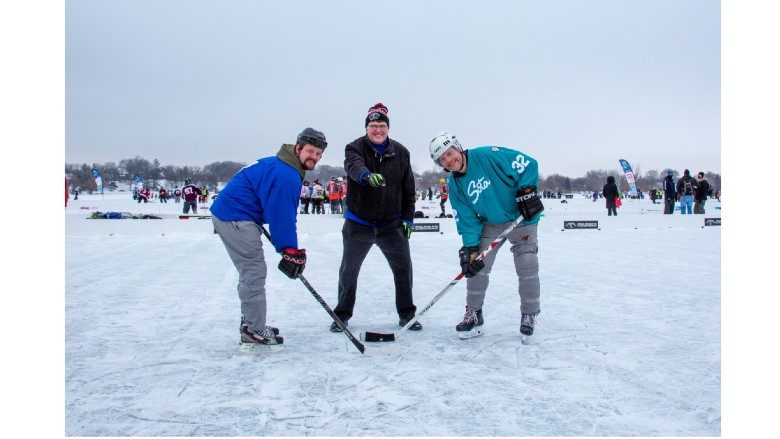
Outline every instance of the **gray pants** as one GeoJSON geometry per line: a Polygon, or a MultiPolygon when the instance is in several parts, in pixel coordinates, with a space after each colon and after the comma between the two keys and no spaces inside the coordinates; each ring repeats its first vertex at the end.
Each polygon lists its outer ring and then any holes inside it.
{"type": "Polygon", "coordinates": [[[705,214],[705,204],[706,200],[695,200],[694,203],[694,214],[705,214]]]}
{"type": "Polygon", "coordinates": [[[257,223],[250,221],[223,221],[212,215],[212,222],[239,274],[239,279],[237,288],[240,301],[242,315],[251,332],[260,332],[265,328],[267,306],[266,302],[265,285],[267,274],[267,266],[264,258],[262,236],[262,232],[257,223]]]}
{"type": "MultiPolygon", "coordinates": [[[[511,245],[510,250],[513,256],[515,268],[519,283],[518,288],[521,304],[521,313],[528,314],[537,314],[540,310],[540,283],[538,275],[538,257],[537,225],[521,225],[515,228],[507,237],[511,245]]],[[[484,258],[485,267],[472,278],[467,279],[467,305],[474,310],[481,308],[484,302],[485,294],[489,284],[489,274],[502,243],[484,258]]],[[[480,246],[480,251],[486,249],[511,222],[501,224],[484,223],[480,246]]]]}

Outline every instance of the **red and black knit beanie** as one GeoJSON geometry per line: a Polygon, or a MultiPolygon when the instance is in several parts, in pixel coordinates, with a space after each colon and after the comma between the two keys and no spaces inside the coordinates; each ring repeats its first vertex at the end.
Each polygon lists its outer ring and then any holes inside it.
{"type": "Polygon", "coordinates": [[[384,121],[389,126],[390,124],[388,116],[388,108],[380,102],[376,104],[369,108],[367,116],[365,120],[365,126],[367,126],[370,122],[375,121],[384,121]]]}

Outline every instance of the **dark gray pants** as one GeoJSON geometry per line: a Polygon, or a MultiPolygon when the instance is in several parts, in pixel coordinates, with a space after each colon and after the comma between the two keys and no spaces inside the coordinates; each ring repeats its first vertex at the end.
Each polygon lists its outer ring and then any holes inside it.
{"type": "Polygon", "coordinates": [[[197,201],[185,201],[183,207],[183,212],[184,214],[188,214],[191,207],[193,214],[197,214],[197,201]]]}
{"type": "MultiPolygon", "coordinates": [[[[521,305],[521,313],[528,314],[537,314],[540,310],[540,289],[538,257],[537,224],[530,225],[520,225],[510,232],[507,238],[511,245],[510,250],[513,256],[516,273],[518,277],[518,289],[521,305]]],[[[476,310],[481,308],[484,302],[485,294],[489,284],[489,276],[499,249],[503,246],[503,242],[483,259],[485,267],[472,278],[468,278],[466,283],[467,291],[466,301],[469,308],[476,310]]],[[[501,224],[484,223],[479,250],[484,251],[500,234],[511,222],[501,224]]]]}
{"type": "Polygon", "coordinates": [[[377,245],[389,263],[394,280],[396,300],[396,307],[399,317],[413,317],[416,312],[412,293],[413,277],[409,243],[399,226],[399,222],[395,221],[389,225],[381,228],[362,225],[346,219],[342,228],[343,246],[343,253],[339,273],[338,296],[338,304],[334,311],[342,320],[352,318],[356,298],[357,282],[361,266],[367,254],[373,245],[377,245]]]}
{"type": "Polygon", "coordinates": [[[239,274],[239,279],[237,288],[240,301],[242,315],[251,332],[260,332],[266,327],[266,303],[265,284],[267,273],[267,266],[264,258],[262,236],[262,232],[257,223],[250,221],[221,221],[216,216],[212,216],[212,222],[239,274]]]}
{"type": "Polygon", "coordinates": [[[674,212],[675,200],[671,198],[665,198],[664,201],[664,214],[673,214],[674,212]]]}
{"type": "Polygon", "coordinates": [[[695,200],[694,203],[694,214],[705,214],[705,207],[706,200],[695,200]]]}

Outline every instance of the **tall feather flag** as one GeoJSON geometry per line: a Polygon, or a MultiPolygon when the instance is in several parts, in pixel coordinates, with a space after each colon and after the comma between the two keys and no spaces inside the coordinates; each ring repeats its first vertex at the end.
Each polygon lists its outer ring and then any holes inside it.
{"type": "Polygon", "coordinates": [[[633,172],[631,167],[629,163],[624,159],[619,160],[621,166],[623,170],[627,181],[629,185],[629,194],[637,197],[638,193],[633,172]]]}
{"type": "Polygon", "coordinates": [[[100,172],[98,168],[94,167],[91,172],[92,172],[93,177],[94,177],[97,188],[102,195],[103,193],[103,186],[102,177],[100,172]]]}

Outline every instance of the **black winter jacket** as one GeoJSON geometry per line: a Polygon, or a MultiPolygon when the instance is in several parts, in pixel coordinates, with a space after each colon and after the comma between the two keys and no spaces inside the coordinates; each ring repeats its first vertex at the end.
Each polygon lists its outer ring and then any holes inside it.
{"type": "Polygon", "coordinates": [[[678,179],[676,186],[677,194],[680,197],[687,194],[684,193],[684,186],[686,181],[690,182],[692,193],[689,195],[695,195],[698,184],[696,180],[692,176],[688,175],[684,175],[682,178],[678,179]]]}
{"type": "Polygon", "coordinates": [[[698,184],[695,194],[694,199],[697,200],[707,200],[709,195],[710,187],[708,181],[703,178],[698,184]]]}
{"type": "Polygon", "coordinates": [[[377,153],[369,139],[365,135],[346,145],[344,167],[348,176],[346,204],[348,209],[360,218],[381,226],[399,218],[412,222],[414,217],[415,195],[414,176],[411,168],[409,151],[400,143],[388,138],[389,142],[387,149],[381,156],[377,153]],[[360,182],[360,176],[365,172],[383,174],[387,186],[375,187],[360,182]]]}
{"type": "Polygon", "coordinates": [[[610,208],[611,207],[615,207],[615,199],[619,194],[617,186],[614,182],[614,178],[608,178],[608,183],[603,186],[602,192],[604,197],[606,201],[606,207],[610,208]]]}
{"type": "Polygon", "coordinates": [[[676,191],[675,184],[671,175],[667,175],[664,180],[663,186],[664,188],[664,197],[668,200],[676,200],[676,191]]]}

